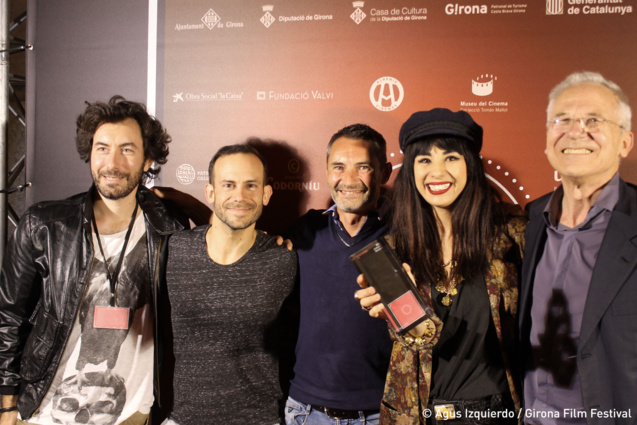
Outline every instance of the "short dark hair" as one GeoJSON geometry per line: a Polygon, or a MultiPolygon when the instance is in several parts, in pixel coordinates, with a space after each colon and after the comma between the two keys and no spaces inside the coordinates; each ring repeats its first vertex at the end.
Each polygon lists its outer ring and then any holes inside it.
{"type": "Polygon", "coordinates": [[[374,157],[379,160],[381,168],[387,163],[386,148],[386,142],[382,134],[365,124],[355,124],[344,127],[333,135],[330,140],[327,147],[327,159],[329,159],[331,148],[334,142],[341,137],[345,137],[358,140],[364,140],[372,143],[373,147],[374,147],[373,152],[374,157]]]}
{"type": "MultiPolygon", "coordinates": [[[[91,154],[94,134],[101,125],[107,123],[119,123],[129,118],[134,119],[140,127],[143,141],[144,159],[150,159],[160,165],[166,163],[169,152],[168,145],[172,140],[160,122],[148,114],[147,110],[144,104],[127,100],[119,95],[114,95],[107,103],[101,102],[90,103],[86,102],[87,106],[84,112],[78,116],[76,123],[76,146],[82,160],[89,162],[91,154]]],[[[145,177],[152,180],[159,172],[161,167],[157,166],[145,172],[145,177]]]]}
{"type": "MultiPolygon", "coordinates": [[[[253,147],[247,144],[236,144],[225,146],[219,149],[210,161],[208,169],[209,179],[209,183],[213,184],[213,176],[214,166],[217,160],[221,157],[236,154],[251,154],[257,157],[263,165],[264,171],[264,185],[267,184],[267,179],[268,171],[266,162],[263,156],[253,147]]],[[[257,139],[251,137],[249,140],[253,141],[257,139]]]]}

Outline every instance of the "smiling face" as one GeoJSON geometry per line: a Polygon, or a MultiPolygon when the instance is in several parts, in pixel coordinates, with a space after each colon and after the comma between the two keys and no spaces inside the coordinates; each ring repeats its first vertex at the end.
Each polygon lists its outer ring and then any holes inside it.
{"type": "Polygon", "coordinates": [[[601,85],[592,83],[584,83],[566,88],[555,100],[548,113],[551,120],[555,118],[587,119],[594,118],[612,121],[601,124],[595,131],[586,131],[580,123],[576,122],[567,130],[560,130],[555,126],[549,124],[547,134],[546,155],[553,168],[559,172],[564,182],[572,182],[576,184],[591,184],[602,185],[609,181],[618,170],[620,159],[627,156],[633,145],[633,133],[624,130],[617,124],[620,120],[617,99],[609,89],[601,85]]]}
{"type": "Polygon", "coordinates": [[[327,162],[327,180],[332,198],[336,205],[339,212],[365,214],[375,207],[380,195],[381,184],[383,179],[383,170],[379,161],[373,154],[373,143],[365,140],[353,139],[346,137],[341,137],[332,144],[327,162]]]}
{"type": "Polygon", "coordinates": [[[218,220],[231,230],[242,230],[253,226],[262,213],[263,206],[268,204],[272,191],[271,187],[264,182],[264,168],[262,163],[255,155],[246,153],[237,153],[219,157],[214,165],[213,176],[213,184],[206,184],[206,195],[208,202],[214,204],[214,215],[213,220],[218,220]]]}
{"type": "Polygon", "coordinates": [[[467,184],[467,167],[465,159],[462,155],[454,151],[445,151],[434,145],[428,153],[417,155],[414,161],[414,177],[417,190],[426,202],[430,204],[435,210],[441,209],[448,210],[462,192],[467,184]]]}
{"type": "Polygon", "coordinates": [[[132,194],[141,181],[143,172],[148,170],[152,161],[144,159],[144,148],[140,127],[134,119],[128,118],[121,122],[115,123],[105,123],[99,126],[93,137],[90,164],[91,173],[97,190],[103,198],[114,200],[122,199],[132,194]]]}

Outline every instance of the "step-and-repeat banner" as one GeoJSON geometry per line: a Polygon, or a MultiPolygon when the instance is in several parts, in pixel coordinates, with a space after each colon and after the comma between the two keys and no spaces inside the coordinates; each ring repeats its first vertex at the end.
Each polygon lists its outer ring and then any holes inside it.
{"type": "MultiPolygon", "coordinates": [[[[58,199],[86,189],[91,182],[87,167],[78,159],[73,142],[76,116],[84,109],[84,101],[106,100],[114,94],[149,103],[173,136],[168,163],[163,167],[161,184],[175,187],[202,199],[209,161],[217,148],[253,137],[262,138],[275,194],[261,225],[278,232],[308,208],[325,208],[329,203],[329,192],[325,182],[325,146],[333,133],[352,123],[367,123],[385,135],[395,175],[403,160],[397,141],[400,125],[415,111],[440,107],[469,111],[485,130],[483,155],[488,175],[505,200],[524,204],[560,184],[544,155],[547,94],[551,88],[574,70],[596,70],[620,85],[637,105],[637,0],[322,0],[235,1],[213,0],[29,0],[30,42],[36,46],[28,55],[28,179],[33,182],[27,200],[58,199]]],[[[624,178],[637,183],[637,148],[620,168],[624,178]]]]}
{"type": "MultiPolygon", "coordinates": [[[[403,160],[397,141],[400,125],[415,111],[439,107],[468,111],[485,129],[483,156],[488,174],[506,200],[523,204],[554,188],[559,180],[544,157],[547,92],[571,71],[594,70],[619,83],[637,103],[637,21],[634,0],[520,0],[476,1],[407,0],[230,2],[202,0],[166,0],[163,45],[163,118],[175,141],[168,164],[164,168],[163,183],[201,197],[209,160],[219,147],[257,137],[266,140],[272,172],[270,183],[276,192],[272,202],[278,217],[298,215],[309,207],[322,208],[330,202],[325,177],[325,147],[331,135],[346,124],[367,123],[385,135],[395,175],[403,160]]],[[[637,180],[635,153],[623,164],[622,173],[630,180],[637,180]]]]}

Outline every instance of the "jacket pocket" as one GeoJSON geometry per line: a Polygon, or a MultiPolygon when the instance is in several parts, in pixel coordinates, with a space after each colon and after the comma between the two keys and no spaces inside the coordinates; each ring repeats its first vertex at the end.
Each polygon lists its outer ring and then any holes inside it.
{"type": "Polygon", "coordinates": [[[30,320],[34,325],[28,337],[24,347],[21,359],[20,373],[22,378],[27,381],[37,381],[43,377],[49,366],[53,352],[52,348],[56,339],[59,328],[58,322],[43,310],[39,302],[30,320]]]}

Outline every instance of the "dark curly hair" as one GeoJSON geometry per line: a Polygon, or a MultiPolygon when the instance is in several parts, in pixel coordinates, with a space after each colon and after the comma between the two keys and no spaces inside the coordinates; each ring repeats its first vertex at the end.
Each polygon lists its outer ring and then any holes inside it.
{"type": "Polygon", "coordinates": [[[76,146],[82,160],[89,162],[92,149],[93,137],[99,126],[105,123],[119,123],[128,118],[134,119],[140,127],[143,141],[144,153],[144,159],[151,159],[156,165],[144,173],[147,180],[155,178],[161,169],[159,165],[166,164],[169,151],[167,144],[171,142],[171,138],[159,121],[149,115],[144,104],[127,100],[119,95],[114,95],[107,103],[99,102],[92,103],[86,102],[87,106],[84,112],[78,116],[76,123],[76,146]]]}

